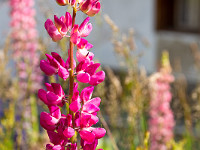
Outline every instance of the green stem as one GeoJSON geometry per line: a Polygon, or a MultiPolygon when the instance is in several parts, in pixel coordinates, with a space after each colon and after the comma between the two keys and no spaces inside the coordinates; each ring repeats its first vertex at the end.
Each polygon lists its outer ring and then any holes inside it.
{"type": "MultiPolygon", "coordinates": [[[[73,51],[74,45],[70,40],[70,70],[69,74],[70,72],[69,77],[69,105],[72,103],[73,91],[74,78],[74,74],[73,59],[74,61],[73,56],[73,51]]],[[[76,10],[77,9],[73,8],[73,12],[72,23],[72,28],[74,27],[76,14],[76,10]]],[[[73,110],[72,112],[69,108],[69,113],[72,115],[72,119],[73,129],[75,125],[74,120],[74,115],[73,110]]],[[[76,137],[72,137],[71,140],[72,143],[74,143],[76,139],[76,137]]]]}

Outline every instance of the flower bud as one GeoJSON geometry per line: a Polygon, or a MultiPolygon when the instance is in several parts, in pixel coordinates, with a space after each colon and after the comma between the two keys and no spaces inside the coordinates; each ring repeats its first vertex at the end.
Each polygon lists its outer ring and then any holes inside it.
{"type": "Polygon", "coordinates": [[[99,0],[83,0],[82,3],[81,1],[79,6],[81,11],[85,13],[89,16],[93,16],[97,14],[100,10],[101,6],[99,0]]]}
{"type": "Polygon", "coordinates": [[[68,0],[56,0],[56,1],[59,5],[64,6],[68,4],[68,0]]]}
{"type": "Polygon", "coordinates": [[[62,6],[69,5],[74,6],[76,2],[76,0],[56,0],[57,3],[62,6]]]}

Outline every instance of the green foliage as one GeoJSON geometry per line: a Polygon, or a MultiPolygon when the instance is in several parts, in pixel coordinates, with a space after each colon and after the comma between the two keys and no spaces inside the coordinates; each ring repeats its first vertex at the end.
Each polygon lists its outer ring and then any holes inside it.
{"type": "Polygon", "coordinates": [[[14,146],[13,135],[14,132],[13,131],[15,123],[15,106],[14,102],[10,102],[12,103],[9,103],[9,108],[5,110],[4,111],[4,116],[1,120],[0,137],[0,149],[3,150],[9,150],[13,149],[14,146]]]}
{"type": "Polygon", "coordinates": [[[178,142],[177,142],[173,140],[170,142],[170,144],[172,148],[172,150],[189,150],[191,149],[186,149],[185,145],[186,143],[186,139],[184,139],[182,140],[178,142]]]}

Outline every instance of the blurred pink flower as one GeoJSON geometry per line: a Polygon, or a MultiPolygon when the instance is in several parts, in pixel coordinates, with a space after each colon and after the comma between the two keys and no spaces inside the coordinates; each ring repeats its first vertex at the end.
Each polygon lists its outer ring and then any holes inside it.
{"type": "Polygon", "coordinates": [[[173,113],[170,107],[170,104],[172,97],[170,90],[170,83],[175,79],[172,75],[168,73],[159,72],[154,74],[153,74],[150,79],[151,100],[150,103],[150,110],[149,114],[150,114],[149,126],[151,145],[150,150],[167,150],[167,144],[173,137],[173,128],[175,124],[173,113]]]}

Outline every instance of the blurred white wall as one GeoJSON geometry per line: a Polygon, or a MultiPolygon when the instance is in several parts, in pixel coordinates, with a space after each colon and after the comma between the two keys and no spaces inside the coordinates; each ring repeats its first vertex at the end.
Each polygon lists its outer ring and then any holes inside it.
{"type": "MultiPolygon", "coordinates": [[[[122,31],[127,33],[129,28],[133,28],[136,34],[136,42],[138,50],[143,53],[143,55],[140,60],[140,65],[146,68],[148,72],[152,72],[155,68],[156,56],[155,42],[154,25],[154,0],[103,0],[102,5],[103,5],[102,10],[102,14],[108,14],[110,17],[122,31]],[[147,48],[142,42],[143,39],[147,39],[150,44],[147,48]]],[[[108,64],[115,68],[120,66],[118,62],[115,57],[112,46],[110,40],[111,36],[111,32],[107,24],[104,23],[101,28],[95,28],[91,35],[95,35],[95,37],[90,38],[96,47],[95,52],[100,59],[102,63],[106,65],[108,64]]]]}

